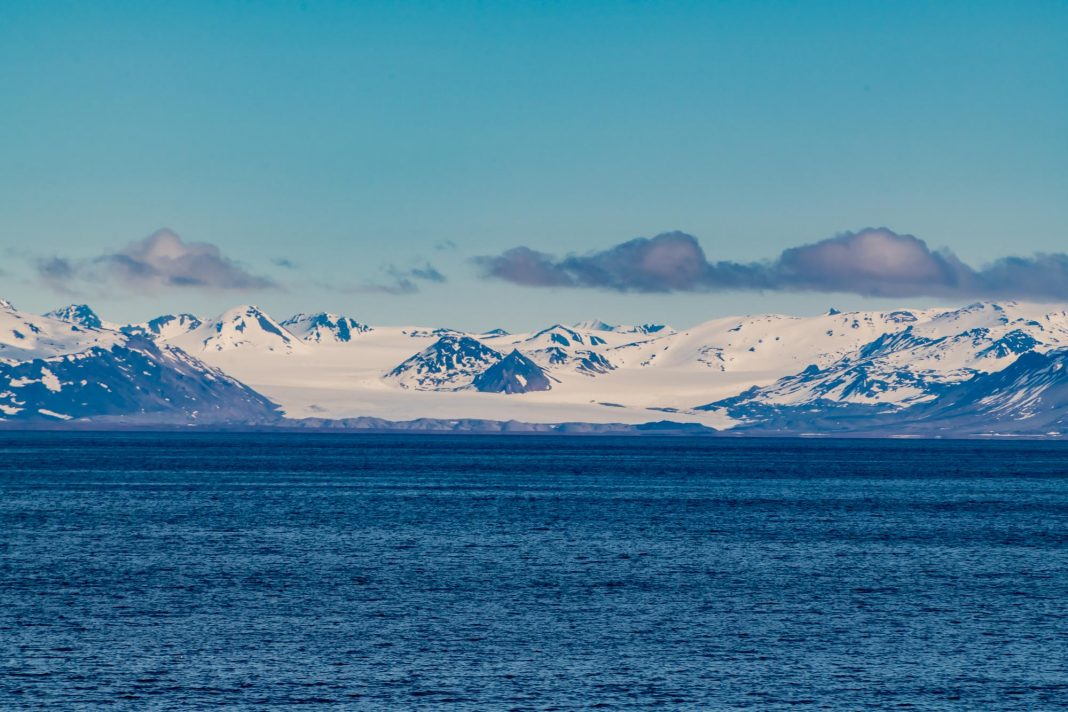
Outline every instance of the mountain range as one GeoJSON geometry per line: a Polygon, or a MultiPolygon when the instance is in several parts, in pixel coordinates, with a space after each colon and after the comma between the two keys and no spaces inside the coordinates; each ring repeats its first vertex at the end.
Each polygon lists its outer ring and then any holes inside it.
{"type": "Polygon", "coordinates": [[[87,305],[73,305],[41,315],[25,313],[0,299],[0,425],[196,424],[220,426],[369,427],[386,430],[388,423],[420,422],[420,429],[544,430],[563,424],[585,424],[598,431],[671,431],[763,434],[1058,437],[1068,432],[1068,309],[1021,303],[976,303],[963,308],[842,312],[833,309],[819,316],[760,315],[718,318],[683,330],[660,324],[614,325],[592,320],[516,334],[500,329],[471,333],[441,327],[371,326],[351,316],[327,313],[299,314],[279,321],[255,306],[241,305],[210,319],[180,312],[125,326],[105,321],[87,305]]]}

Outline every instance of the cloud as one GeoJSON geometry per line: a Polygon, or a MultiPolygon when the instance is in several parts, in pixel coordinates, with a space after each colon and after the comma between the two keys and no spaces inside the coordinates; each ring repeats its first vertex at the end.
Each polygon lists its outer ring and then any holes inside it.
{"type": "MultiPolygon", "coordinates": [[[[536,251],[524,246],[519,246],[508,250],[498,256],[484,256],[474,258],[475,263],[483,269],[483,276],[496,278],[524,286],[542,287],[579,286],[576,277],[569,273],[563,265],[550,255],[536,251]]],[[[584,285],[588,286],[608,286],[606,285],[584,285]]],[[[586,259],[595,260],[595,256],[586,259]]]]}
{"type": "Polygon", "coordinates": [[[981,291],[976,282],[977,274],[948,251],[934,252],[921,240],[911,235],[901,235],[884,228],[847,233],[812,244],[784,250],[770,269],[773,273],[773,282],[779,288],[892,297],[922,296],[978,296],[981,291]]]}
{"type": "Polygon", "coordinates": [[[447,281],[445,275],[429,264],[402,272],[394,269],[390,271],[392,274],[437,283],[443,283],[447,281]]]}
{"type": "Polygon", "coordinates": [[[298,264],[294,261],[288,258],[281,257],[271,258],[271,263],[278,267],[285,269],[294,270],[298,268],[298,264]]]}
{"type": "Polygon", "coordinates": [[[768,288],[764,266],[724,262],[710,263],[695,237],[681,232],[669,232],[650,238],[637,238],[603,251],[582,255],[571,255],[561,259],[522,246],[510,249],[498,256],[474,258],[484,275],[527,286],[554,287],[583,287],[642,292],[699,291],[739,288],[768,288]]]}
{"type": "Polygon", "coordinates": [[[53,257],[39,261],[37,266],[39,274],[47,280],[69,280],[74,278],[76,271],[70,260],[58,257],[53,257]]]}
{"type": "Polygon", "coordinates": [[[786,249],[775,258],[758,262],[709,261],[695,237],[681,232],[665,233],[652,238],[637,238],[602,251],[559,258],[520,245],[498,255],[474,258],[483,275],[523,286],[593,288],[630,292],[699,292],[739,290],[839,292],[882,297],[941,296],[973,298],[1068,299],[1068,254],[1041,254],[1030,257],[1006,257],[980,269],[969,267],[948,250],[933,250],[921,239],[884,228],[868,228],[855,232],[849,232],[811,244],[786,249]]]}
{"type": "Polygon", "coordinates": [[[115,252],[84,260],[73,260],[54,256],[37,262],[38,276],[61,291],[72,292],[83,286],[118,286],[132,291],[149,292],[170,288],[195,288],[225,290],[247,290],[276,289],[279,285],[269,278],[253,275],[237,262],[224,256],[216,245],[199,242],[185,242],[172,230],[160,229],[142,240],[131,243],[115,252]]]}
{"type": "Polygon", "coordinates": [[[427,262],[423,266],[406,269],[401,269],[391,264],[382,270],[389,279],[384,282],[371,282],[357,285],[343,290],[352,293],[377,293],[397,295],[413,294],[421,291],[418,282],[444,283],[448,280],[440,271],[427,262]]]}

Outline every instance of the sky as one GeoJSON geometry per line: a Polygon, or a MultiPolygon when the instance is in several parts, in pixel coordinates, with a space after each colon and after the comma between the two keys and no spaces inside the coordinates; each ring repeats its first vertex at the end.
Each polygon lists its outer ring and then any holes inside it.
{"type": "Polygon", "coordinates": [[[372,323],[522,329],[583,319],[687,325],[726,314],[961,304],[986,298],[1068,302],[1068,2],[1062,2],[396,2],[15,2],[0,9],[0,294],[30,312],[86,301],[107,319],[131,322],[182,310],[209,316],[235,304],[256,303],[280,318],[299,311],[333,310],[372,323]]]}

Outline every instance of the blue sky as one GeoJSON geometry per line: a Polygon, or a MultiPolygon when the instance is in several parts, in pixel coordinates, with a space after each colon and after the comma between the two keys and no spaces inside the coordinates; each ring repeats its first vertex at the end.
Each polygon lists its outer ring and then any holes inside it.
{"type": "MultiPolygon", "coordinates": [[[[373,322],[519,328],[584,318],[685,324],[728,313],[772,310],[799,313],[852,307],[969,301],[975,290],[865,289],[836,280],[737,290],[704,281],[636,287],[570,276],[551,287],[489,276],[485,261],[520,247],[548,256],[551,268],[570,269],[566,255],[609,254],[627,240],[679,231],[695,236],[709,263],[750,264],[845,233],[879,226],[948,250],[980,274],[984,264],[1006,257],[1068,250],[1068,4],[1061,2],[446,3],[300,2],[104,2],[5,2],[0,30],[0,217],[2,293],[22,307],[39,311],[72,301],[89,301],[106,317],[128,321],[180,309],[209,314],[236,303],[255,302],[278,314],[327,308],[373,322]],[[195,258],[218,261],[210,279],[134,279],[116,266],[146,253],[144,239],[165,227],[185,243],[207,243],[195,258]]],[[[1014,296],[1002,278],[994,296],[1014,296]]]]}

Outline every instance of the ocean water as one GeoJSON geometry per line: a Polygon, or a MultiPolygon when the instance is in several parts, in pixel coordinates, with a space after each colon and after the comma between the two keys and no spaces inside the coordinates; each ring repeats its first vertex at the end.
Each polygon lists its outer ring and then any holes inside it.
{"type": "Polygon", "coordinates": [[[252,710],[306,708],[369,710],[780,709],[1052,710],[1068,708],[1068,445],[1032,443],[352,435],[348,434],[0,434],[0,709],[252,710]]]}

